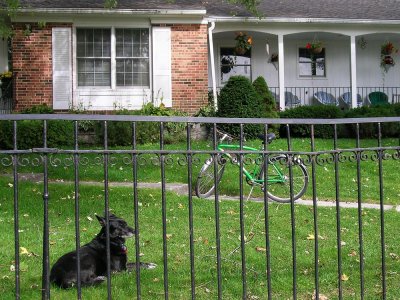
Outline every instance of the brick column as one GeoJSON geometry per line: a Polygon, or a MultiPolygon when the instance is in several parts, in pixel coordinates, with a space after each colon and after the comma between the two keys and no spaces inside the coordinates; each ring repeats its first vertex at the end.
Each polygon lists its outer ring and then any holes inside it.
{"type": "Polygon", "coordinates": [[[180,24],[172,26],[172,94],[173,108],[182,111],[192,114],[198,111],[200,107],[206,105],[208,101],[208,54],[207,31],[207,25],[193,24],[180,24]]]}

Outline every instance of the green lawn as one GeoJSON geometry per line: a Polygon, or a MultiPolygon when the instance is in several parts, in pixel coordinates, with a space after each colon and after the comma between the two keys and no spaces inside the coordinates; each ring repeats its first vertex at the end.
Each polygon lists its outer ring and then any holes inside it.
{"type": "MultiPolygon", "coordinates": [[[[380,199],[379,188],[379,172],[378,161],[371,159],[375,152],[364,152],[366,160],[361,161],[361,194],[363,202],[379,203],[380,199]]],[[[335,166],[332,162],[332,155],[324,154],[319,157],[319,163],[316,167],[316,183],[315,187],[318,200],[336,200],[335,183],[335,166]]],[[[339,196],[341,201],[357,201],[358,197],[357,168],[357,163],[354,159],[350,160],[351,152],[343,152],[345,160],[339,164],[339,196]]],[[[390,159],[383,161],[383,185],[384,189],[383,200],[385,204],[398,204],[400,195],[397,186],[398,179],[396,175],[400,164],[400,160],[390,159]]],[[[109,181],[131,182],[133,177],[131,158],[130,154],[110,154],[109,175],[109,181]]],[[[53,180],[74,180],[73,155],[50,154],[49,178],[53,180]]],[[[95,154],[81,154],[80,181],[100,181],[104,179],[103,156],[95,154]]],[[[161,182],[161,177],[159,161],[155,154],[149,153],[138,155],[138,181],[145,182],[161,182]]],[[[166,156],[166,182],[176,182],[187,183],[188,177],[188,169],[185,154],[171,154],[166,156]]],[[[228,195],[238,195],[240,178],[238,168],[230,164],[226,169],[220,187],[220,193],[228,195]]],[[[19,172],[43,172],[42,165],[37,166],[40,160],[38,155],[23,155],[20,159],[27,158],[31,163],[25,167],[20,167],[19,172]]],[[[208,156],[204,154],[194,154],[192,176],[194,182],[203,163],[208,156]]],[[[292,139],[292,150],[300,152],[311,150],[310,141],[306,139],[292,139]]],[[[333,140],[316,139],[315,146],[315,151],[325,151],[333,149],[333,140]]],[[[191,146],[193,151],[212,151],[212,143],[194,141],[191,146]]],[[[287,143],[285,139],[278,139],[270,145],[269,150],[274,151],[287,150],[287,143]]],[[[339,139],[338,144],[338,149],[350,149],[356,147],[354,139],[339,139]]],[[[186,143],[166,145],[165,150],[186,150],[186,143]]],[[[377,140],[361,140],[361,147],[377,147],[377,140]]],[[[159,150],[159,144],[139,146],[139,149],[147,151],[159,150]]],[[[383,139],[383,146],[398,146],[398,139],[383,139]]],[[[303,199],[312,199],[312,185],[310,185],[303,199]]],[[[257,148],[261,146],[259,141],[251,141],[246,143],[257,148]]],[[[254,161],[248,160],[247,168],[251,169],[254,161]]],[[[263,192],[255,190],[254,196],[261,196],[263,192]]],[[[245,194],[249,192],[249,187],[245,185],[245,194]]],[[[310,184],[312,169],[309,164],[310,184]]],[[[10,167],[2,172],[11,172],[10,167]]],[[[394,154],[393,150],[386,153],[394,154]]],[[[302,159],[308,159],[303,154],[302,159]]],[[[249,158],[256,157],[249,154],[249,158]]]]}
{"type": "MultiPolygon", "coordinates": [[[[30,254],[21,254],[21,289],[22,299],[36,299],[40,298],[42,245],[42,184],[26,183],[19,186],[20,196],[20,243],[30,254]]],[[[167,221],[169,290],[171,299],[190,299],[190,271],[188,209],[188,198],[167,192],[167,221]]],[[[161,193],[154,190],[139,190],[140,207],[139,216],[142,260],[159,264],[155,270],[143,270],[141,274],[143,299],[163,299],[163,271],[161,193]]],[[[217,294],[215,222],[214,201],[193,198],[194,221],[196,292],[199,299],[215,298],[217,294]]],[[[292,294],[292,263],[290,213],[290,205],[270,203],[269,208],[269,231],[272,278],[272,295],[277,299],[289,299],[292,294]]],[[[234,201],[221,201],[220,206],[222,277],[223,299],[239,299],[242,292],[241,251],[231,252],[240,245],[239,203],[234,201]]],[[[246,245],[247,289],[249,294],[264,299],[266,294],[266,264],[263,203],[247,202],[245,206],[245,235],[249,241],[246,245]]],[[[49,206],[51,263],[64,253],[74,248],[74,214],[73,185],[61,184],[50,184],[50,199],[49,206]]],[[[311,207],[295,206],[296,225],[297,287],[299,299],[310,299],[314,289],[314,248],[313,211],[311,207]]],[[[318,208],[319,241],[319,272],[320,292],[332,299],[337,298],[336,210],[328,208],[318,208]]],[[[0,245],[0,290],[3,299],[13,299],[13,272],[9,270],[13,264],[13,190],[8,179],[0,178],[1,199],[0,227],[3,241],[0,245]]],[[[359,259],[357,209],[341,209],[341,220],[343,272],[348,278],[343,284],[343,295],[348,299],[359,298],[359,259]]],[[[377,299],[381,291],[380,242],[379,210],[363,210],[363,220],[366,299],[377,299]]],[[[400,214],[394,211],[386,211],[385,218],[386,256],[388,299],[396,299],[400,285],[400,262],[397,234],[397,225],[400,221],[400,214]]],[[[80,221],[82,244],[87,242],[100,230],[94,214],[103,212],[104,199],[102,187],[82,185],[80,189],[80,221]]],[[[111,188],[110,193],[110,206],[114,213],[125,218],[133,225],[133,211],[132,190],[128,188],[111,188]]],[[[135,274],[120,274],[112,276],[112,294],[117,299],[135,298],[135,274]]],[[[84,299],[104,299],[107,293],[104,286],[83,290],[84,299]]],[[[65,291],[52,288],[53,299],[70,299],[75,297],[76,290],[65,291]]],[[[135,258],[134,241],[130,238],[128,245],[130,259],[135,258]]]]}
{"type": "MultiPolygon", "coordinates": [[[[42,203],[43,184],[30,181],[20,181],[19,189],[20,246],[25,248],[29,254],[21,254],[21,299],[40,299],[41,275],[43,210],[42,203]]],[[[50,157],[49,177],[52,181],[49,186],[50,251],[52,263],[65,252],[73,249],[75,244],[74,211],[74,186],[70,181],[74,180],[74,171],[71,156],[57,154],[50,157]]],[[[163,299],[163,272],[161,190],[139,189],[140,252],[143,261],[158,263],[156,270],[142,270],[141,275],[142,299],[163,299]]],[[[168,259],[169,291],[170,299],[189,299],[191,294],[188,210],[188,197],[169,192],[166,195],[167,207],[168,259]]],[[[215,235],[215,201],[199,199],[193,196],[194,220],[196,294],[199,299],[217,298],[216,240],[215,235]]],[[[269,234],[272,276],[271,277],[273,299],[290,299],[292,295],[292,238],[290,205],[271,203],[269,207],[269,234]]],[[[234,251],[240,244],[239,202],[233,201],[220,201],[222,295],[223,299],[240,299],[242,294],[241,250],[234,251]]],[[[245,251],[247,282],[248,299],[265,299],[267,291],[264,214],[262,203],[249,202],[244,206],[246,243],[245,251]]],[[[84,184],[83,180],[101,182],[105,179],[101,156],[83,154],[80,169],[80,223],[82,244],[90,241],[100,228],[93,214],[104,212],[104,187],[84,184]]],[[[13,182],[11,177],[0,176],[0,230],[2,238],[0,245],[0,291],[3,299],[14,299],[14,273],[11,269],[14,261],[13,196],[13,182]]],[[[314,289],[314,246],[313,207],[295,206],[297,273],[297,285],[298,299],[311,299],[314,289]]],[[[319,231],[319,272],[320,292],[332,299],[338,299],[337,269],[336,214],[335,208],[321,208],[317,210],[319,231]]],[[[346,300],[360,298],[359,245],[357,209],[341,209],[342,254],[344,279],[343,284],[343,295],[346,300]]],[[[379,211],[364,209],[362,214],[365,270],[365,299],[378,299],[381,294],[381,275],[380,218],[379,211]]],[[[387,299],[397,299],[400,286],[400,254],[397,236],[397,226],[400,221],[400,214],[393,210],[385,212],[385,232],[387,299]]],[[[379,203],[378,162],[368,159],[361,162],[361,193],[363,202],[379,203]]],[[[356,162],[346,161],[339,164],[340,201],[357,201],[356,162]]],[[[133,226],[133,209],[132,188],[112,187],[110,191],[110,206],[115,214],[124,218],[133,226]]],[[[316,168],[316,193],[320,200],[335,200],[335,186],[334,163],[323,163],[316,168]]],[[[400,164],[398,160],[389,159],[383,162],[384,204],[398,204],[399,194],[396,174],[400,164]]],[[[115,154],[110,156],[109,181],[132,182],[132,168],[129,155],[115,154]]],[[[130,299],[136,296],[135,274],[120,274],[112,276],[112,294],[114,299],[130,299]]],[[[139,155],[138,180],[144,182],[161,182],[160,167],[152,154],[139,155]]],[[[188,169],[182,155],[170,155],[166,161],[166,181],[187,183],[188,169]]],[[[239,175],[235,166],[227,166],[221,185],[221,194],[237,195],[239,191],[239,175]]],[[[83,299],[105,299],[107,294],[106,285],[100,287],[83,289],[83,299]]],[[[38,155],[28,155],[30,165],[18,167],[21,173],[42,173],[42,166],[36,166],[38,155]]],[[[76,290],[65,291],[52,288],[52,299],[71,299],[76,297],[76,290]]],[[[310,140],[294,139],[292,145],[294,151],[310,151],[310,140]]],[[[193,181],[207,155],[196,154],[193,169],[193,181]]],[[[316,140],[317,151],[332,149],[332,141],[316,140]]],[[[287,149],[286,141],[282,139],[271,144],[270,150],[278,151],[287,149]]],[[[192,150],[209,150],[213,147],[206,142],[193,142],[192,150]]],[[[339,140],[339,148],[346,149],[355,147],[353,140],[339,140]]],[[[128,244],[130,260],[135,258],[134,239],[129,239],[128,244]]],[[[376,140],[361,140],[361,147],[376,146],[376,140]]],[[[384,139],[383,146],[398,146],[398,141],[393,139],[384,139]]],[[[185,149],[186,144],[167,145],[166,149],[185,149]]],[[[159,150],[159,145],[145,145],[140,149],[159,150]]],[[[311,178],[305,198],[312,198],[311,178]]],[[[10,167],[2,167],[1,173],[11,173],[10,167]]],[[[259,147],[259,142],[253,141],[249,145],[259,147]]],[[[255,196],[261,196],[261,192],[255,192],[255,196]]]]}

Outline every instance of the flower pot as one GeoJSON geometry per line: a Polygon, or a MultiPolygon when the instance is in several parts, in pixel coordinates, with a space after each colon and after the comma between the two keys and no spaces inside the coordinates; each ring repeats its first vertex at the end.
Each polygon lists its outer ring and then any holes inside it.
{"type": "Polygon", "coordinates": [[[322,52],[323,48],[321,47],[317,47],[319,48],[313,48],[311,51],[315,54],[320,54],[322,52]]]}
{"type": "Polygon", "coordinates": [[[387,65],[394,65],[394,59],[389,55],[385,55],[383,59],[383,62],[387,65]]]}
{"type": "Polygon", "coordinates": [[[235,53],[239,55],[242,55],[246,53],[247,51],[246,49],[238,47],[235,48],[235,53]]]}

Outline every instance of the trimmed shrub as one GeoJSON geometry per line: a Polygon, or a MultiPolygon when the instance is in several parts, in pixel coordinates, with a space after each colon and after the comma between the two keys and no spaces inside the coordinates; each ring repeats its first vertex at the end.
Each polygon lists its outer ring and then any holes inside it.
{"type": "MultiPolygon", "coordinates": [[[[290,118],[319,119],[330,119],[341,118],[343,117],[343,113],[338,107],[330,105],[324,105],[320,106],[301,106],[290,109],[280,112],[280,118],[290,118]]],[[[291,136],[298,137],[310,137],[311,131],[311,126],[303,124],[290,125],[291,133],[290,131],[291,136]]],[[[334,133],[334,129],[332,125],[314,125],[314,136],[321,138],[329,138],[333,137],[334,133]]],[[[281,125],[280,130],[280,136],[287,136],[286,126],[281,125]]]]}
{"type": "MultiPolygon", "coordinates": [[[[17,145],[18,149],[27,149],[43,147],[43,121],[39,120],[24,120],[20,121],[17,121],[17,145]]],[[[55,148],[65,146],[72,146],[74,143],[74,127],[72,121],[56,120],[49,120],[47,123],[47,146],[55,148]]],[[[2,121],[0,124],[0,149],[13,149],[13,121],[2,121]]],[[[52,114],[53,110],[45,105],[38,105],[21,112],[25,114],[52,114]]]]}
{"type": "MultiPolygon", "coordinates": [[[[262,99],[254,89],[249,79],[243,76],[232,76],[228,81],[225,86],[221,89],[219,97],[217,115],[218,117],[239,118],[261,118],[265,117],[265,104],[262,99]]],[[[263,131],[263,126],[258,124],[249,124],[244,126],[244,132],[248,138],[253,138],[263,131]]],[[[220,124],[221,129],[231,134],[236,136],[240,135],[240,126],[237,124],[220,124]]]]}
{"type": "MultiPolygon", "coordinates": [[[[386,105],[379,105],[367,107],[366,106],[358,108],[351,109],[345,113],[345,118],[358,118],[381,117],[391,117],[400,116],[400,104],[396,104],[392,105],[388,104],[386,105]]],[[[378,125],[375,123],[363,123],[365,124],[360,124],[359,129],[360,137],[365,138],[369,138],[378,136],[378,125]]],[[[399,125],[396,121],[396,123],[382,123],[381,132],[383,137],[399,137],[399,125]]],[[[347,129],[346,136],[351,137],[356,137],[356,124],[346,124],[347,129]]]]}
{"type": "MultiPolygon", "coordinates": [[[[267,84],[265,80],[262,76],[258,76],[253,82],[253,86],[255,90],[265,103],[265,117],[268,118],[279,118],[279,115],[276,109],[276,103],[274,98],[269,89],[267,84]]],[[[271,128],[278,133],[279,125],[271,125],[271,128]]]]}

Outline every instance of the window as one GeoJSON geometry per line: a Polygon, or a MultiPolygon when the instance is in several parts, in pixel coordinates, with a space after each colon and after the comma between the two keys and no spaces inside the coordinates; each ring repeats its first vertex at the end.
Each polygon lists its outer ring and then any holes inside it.
{"type": "Polygon", "coordinates": [[[326,77],[325,59],[325,49],[324,47],[320,53],[312,53],[309,49],[303,48],[299,48],[299,77],[326,77]]]}
{"type": "Polygon", "coordinates": [[[251,80],[251,49],[245,53],[240,55],[235,53],[233,47],[231,48],[220,48],[220,63],[221,79],[221,83],[227,82],[231,76],[240,75],[247,77],[251,80]]]}
{"type": "Polygon", "coordinates": [[[149,31],[146,29],[116,29],[116,86],[149,86],[149,31]]]}
{"type": "Polygon", "coordinates": [[[115,85],[118,87],[124,87],[149,86],[149,29],[95,29],[77,28],[77,68],[78,86],[111,86],[112,78],[115,75],[115,85]],[[111,41],[114,34],[115,36],[115,43],[111,41]],[[114,75],[111,70],[116,70],[114,75]]]}
{"type": "Polygon", "coordinates": [[[77,52],[78,86],[111,86],[111,33],[110,29],[77,29],[77,52]]]}

